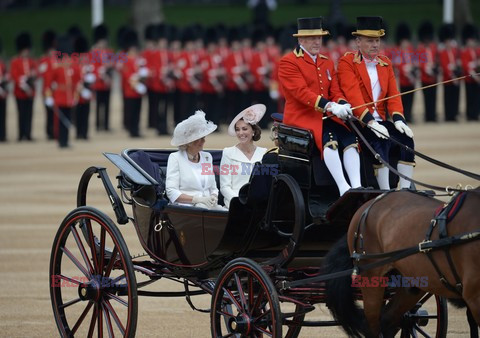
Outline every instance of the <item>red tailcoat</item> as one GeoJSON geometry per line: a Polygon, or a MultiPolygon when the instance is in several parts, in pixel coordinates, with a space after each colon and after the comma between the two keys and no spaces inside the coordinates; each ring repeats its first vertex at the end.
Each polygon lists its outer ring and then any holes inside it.
{"type": "MultiPolygon", "coordinates": [[[[363,62],[362,55],[358,52],[348,52],[339,60],[338,69],[338,78],[340,86],[348,102],[354,107],[360,106],[373,101],[373,97],[370,79],[365,62],[363,62]]],[[[391,61],[385,55],[379,55],[375,60],[379,62],[376,66],[381,91],[377,100],[399,94],[391,61]]],[[[386,120],[387,109],[390,115],[395,121],[399,119],[404,120],[401,98],[398,96],[388,100],[380,102],[376,104],[376,110],[383,120],[386,120]]],[[[374,104],[354,109],[354,115],[365,122],[367,122],[374,119],[372,115],[375,109],[374,104]]]]}
{"type": "Polygon", "coordinates": [[[122,84],[123,96],[126,98],[139,98],[142,96],[136,91],[135,87],[139,81],[138,72],[139,68],[140,68],[139,64],[144,62],[140,62],[141,58],[143,61],[142,57],[129,55],[126,62],[122,64],[122,66],[120,70],[122,78],[122,84]]]}
{"type": "Polygon", "coordinates": [[[263,91],[269,89],[269,83],[271,75],[271,66],[270,62],[269,57],[266,50],[262,51],[254,51],[250,65],[250,71],[253,76],[254,81],[251,86],[253,91],[263,91]]]}
{"type": "Polygon", "coordinates": [[[48,83],[48,78],[51,77],[52,71],[54,66],[54,62],[57,60],[52,52],[51,54],[46,54],[41,57],[38,61],[38,74],[43,80],[43,84],[42,93],[45,97],[46,95],[46,91],[49,89],[46,85],[47,81],[48,83]]]}
{"type": "MultiPolygon", "coordinates": [[[[294,51],[285,55],[280,61],[278,71],[279,82],[286,100],[283,123],[311,130],[314,136],[316,144],[319,150],[322,151],[323,147],[322,141],[324,106],[331,101],[346,103],[340,90],[333,62],[321,54],[317,55],[316,62],[298,46],[294,51]]],[[[334,117],[333,120],[344,125],[339,118],[334,117]]]]}
{"type": "Polygon", "coordinates": [[[33,59],[28,57],[22,57],[18,56],[11,61],[10,72],[15,85],[14,88],[14,94],[16,98],[22,99],[33,98],[35,95],[34,85],[30,91],[26,91],[20,87],[21,82],[25,82],[25,80],[29,78],[32,79],[36,76],[36,65],[33,59]]]}

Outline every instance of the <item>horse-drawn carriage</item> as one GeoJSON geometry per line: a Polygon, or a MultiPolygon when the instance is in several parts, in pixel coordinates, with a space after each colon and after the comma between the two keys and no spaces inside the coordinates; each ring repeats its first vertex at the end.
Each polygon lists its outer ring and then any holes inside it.
{"type": "MultiPolygon", "coordinates": [[[[312,314],[317,305],[325,302],[325,280],[335,277],[324,274],[321,262],[334,243],[346,234],[353,215],[359,207],[383,193],[375,189],[359,189],[350,191],[340,198],[336,188],[319,158],[310,131],[279,125],[280,151],[272,160],[256,164],[252,171],[250,182],[242,188],[239,197],[232,200],[229,211],[210,210],[167,203],[162,184],[165,178],[167,159],[172,150],[128,149],[119,154],[105,154],[120,170],[118,181],[119,197],[103,167],[90,167],[84,173],[79,183],[76,209],[66,216],[59,229],[53,244],[50,266],[52,304],[56,323],[62,336],[84,335],[135,336],[139,296],[182,297],[195,309],[190,297],[209,293],[212,299],[210,312],[211,334],[215,337],[271,336],[276,337],[297,337],[304,326],[337,326],[335,320],[320,320],[312,314]],[[119,229],[106,214],[86,204],[89,181],[95,174],[101,179],[119,224],[132,223],[148,257],[132,257],[119,229]],[[180,283],[182,291],[146,291],[146,287],[160,280],[172,280],[180,283]],[[128,216],[124,205],[130,205],[134,217],[128,216]],[[143,281],[137,281],[136,275],[142,275],[143,281]]],[[[447,310],[445,298],[427,294],[405,313],[399,329],[403,336],[427,333],[439,337],[446,336],[447,310]],[[433,304],[426,307],[427,300],[433,304]]],[[[389,286],[384,296],[385,307],[395,292],[395,288],[389,286]]],[[[221,151],[212,150],[213,165],[220,164],[221,151]]],[[[355,296],[362,301],[359,291],[355,296]]]]}

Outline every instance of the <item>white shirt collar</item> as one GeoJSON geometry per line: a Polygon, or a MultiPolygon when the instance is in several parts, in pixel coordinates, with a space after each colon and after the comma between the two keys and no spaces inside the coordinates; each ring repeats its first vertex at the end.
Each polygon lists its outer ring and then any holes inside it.
{"type": "Polygon", "coordinates": [[[315,63],[316,61],[317,55],[313,55],[306,50],[301,44],[300,47],[301,49],[302,47],[302,50],[310,56],[315,63]]]}

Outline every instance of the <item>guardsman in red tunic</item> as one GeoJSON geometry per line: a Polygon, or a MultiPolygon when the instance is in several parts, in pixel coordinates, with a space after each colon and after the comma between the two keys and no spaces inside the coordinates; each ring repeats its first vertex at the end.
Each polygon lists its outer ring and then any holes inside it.
{"type": "Polygon", "coordinates": [[[242,51],[242,45],[240,41],[240,33],[237,27],[233,27],[229,29],[228,36],[230,44],[230,52],[224,62],[226,73],[226,115],[223,120],[231,121],[234,117],[239,108],[245,105],[245,98],[249,90],[249,86],[247,79],[248,67],[245,62],[242,51]]]}
{"type": "Polygon", "coordinates": [[[123,48],[127,54],[127,58],[126,62],[122,64],[121,70],[122,86],[124,101],[124,105],[125,123],[131,137],[135,138],[140,137],[140,119],[142,96],[146,94],[147,90],[145,83],[148,76],[148,71],[145,59],[140,56],[138,50],[138,37],[135,31],[128,29],[124,33],[122,38],[123,48]]]}
{"type": "MultiPolygon", "coordinates": [[[[356,35],[357,52],[348,52],[339,60],[338,69],[338,75],[340,86],[347,100],[355,107],[363,106],[353,110],[355,116],[369,125],[369,128],[364,128],[363,133],[383,160],[389,162],[389,150],[394,146],[388,138],[390,134],[397,140],[413,149],[414,145],[412,130],[406,125],[401,100],[398,96],[388,100],[377,103],[370,103],[398,94],[397,86],[391,61],[385,55],[379,55],[380,47],[380,37],[384,36],[382,17],[357,17],[357,30],[351,34],[356,35]],[[387,120],[388,114],[394,122],[387,120]]],[[[400,157],[397,167],[399,172],[408,177],[413,177],[414,155],[401,149],[400,151],[400,157]]],[[[380,189],[389,190],[389,169],[379,162],[375,165],[378,185],[380,189]]],[[[409,188],[411,181],[401,178],[399,184],[401,188],[409,188]]]]}
{"type": "Polygon", "coordinates": [[[221,57],[217,47],[217,30],[213,27],[208,27],[205,33],[205,43],[206,51],[201,62],[202,68],[204,74],[202,78],[202,100],[204,104],[204,109],[208,116],[217,126],[220,122],[221,111],[223,108],[221,105],[221,99],[224,94],[225,70],[222,63],[222,57],[221,57]]]}
{"type": "MultiPolygon", "coordinates": [[[[442,81],[450,80],[461,76],[461,68],[458,48],[457,47],[457,43],[455,39],[455,26],[452,24],[445,24],[440,27],[439,38],[441,43],[439,47],[439,60],[442,77],[442,81]]],[[[459,103],[460,81],[453,81],[448,83],[443,84],[444,96],[445,120],[448,121],[456,121],[459,111],[459,103]]]]}
{"type": "MultiPolygon", "coordinates": [[[[393,65],[397,72],[400,86],[400,92],[405,92],[413,90],[415,88],[416,78],[417,62],[414,48],[411,39],[411,34],[410,29],[406,23],[401,23],[397,26],[396,35],[396,46],[391,49],[390,56],[393,65]]],[[[404,111],[403,111],[405,119],[408,123],[412,123],[412,110],[414,93],[402,95],[401,98],[404,111]]]]}
{"type": "MultiPolygon", "coordinates": [[[[6,103],[8,92],[9,75],[5,64],[0,58],[0,142],[6,142],[6,103]]],[[[0,41],[0,55],[2,51],[2,46],[0,41]]]]}
{"type": "Polygon", "coordinates": [[[50,96],[47,101],[46,96],[46,92],[47,88],[45,84],[52,71],[55,58],[56,32],[49,30],[44,32],[42,39],[42,46],[44,51],[44,55],[38,60],[38,75],[42,78],[43,82],[42,94],[43,96],[46,112],[46,132],[48,140],[53,140],[54,138],[53,126],[54,116],[53,105],[53,101],[50,96]]]}
{"type": "MultiPolygon", "coordinates": [[[[427,20],[420,25],[418,32],[419,44],[417,50],[417,54],[419,58],[419,64],[421,85],[422,87],[437,83],[438,75],[438,63],[437,46],[434,40],[434,29],[432,23],[427,20]]],[[[428,122],[435,122],[437,118],[436,109],[437,86],[432,86],[434,87],[427,88],[422,91],[424,99],[425,121],[428,122]]]]}
{"type": "MultiPolygon", "coordinates": [[[[252,40],[254,48],[251,62],[249,63],[250,69],[253,79],[251,86],[252,99],[252,103],[258,103],[265,104],[269,111],[273,110],[269,91],[270,91],[271,74],[273,70],[273,65],[267,51],[266,38],[265,32],[261,29],[254,30],[254,32],[252,40]]],[[[265,129],[268,127],[268,119],[263,119],[259,121],[260,128],[265,129]]]]}
{"type": "Polygon", "coordinates": [[[92,85],[95,83],[96,77],[94,73],[94,67],[91,63],[91,53],[89,53],[89,48],[87,39],[83,36],[76,37],[74,44],[74,52],[79,54],[79,60],[73,65],[79,68],[80,76],[81,77],[78,102],[75,111],[76,137],[77,139],[86,140],[88,139],[90,108],[90,103],[93,96],[92,85]]]}
{"type": "Polygon", "coordinates": [[[157,75],[159,72],[160,64],[160,60],[157,46],[158,42],[158,37],[156,25],[152,24],[148,24],[145,28],[144,33],[145,47],[141,54],[141,55],[146,61],[146,66],[150,72],[146,82],[148,103],[148,115],[147,124],[148,128],[156,128],[158,123],[159,107],[159,78],[157,75]]]}
{"type": "Polygon", "coordinates": [[[96,79],[91,88],[95,94],[96,108],[95,107],[96,115],[96,131],[110,131],[110,100],[111,86],[115,63],[123,61],[119,58],[119,54],[114,54],[113,50],[108,47],[108,30],[106,26],[102,24],[94,27],[93,38],[94,43],[91,50],[91,64],[94,70],[94,74],[96,79]]]}
{"type": "Polygon", "coordinates": [[[465,75],[472,75],[476,74],[478,75],[465,78],[466,98],[466,116],[468,121],[478,121],[480,114],[480,76],[477,74],[480,73],[480,55],[477,55],[476,50],[479,40],[477,28],[471,24],[467,24],[463,27],[462,32],[463,48],[461,52],[461,58],[463,73],[465,75]]]}
{"type": "Polygon", "coordinates": [[[81,77],[80,68],[73,61],[71,57],[72,51],[72,40],[67,36],[62,36],[58,38],[57,49],[59,53],[53,65],[52,71],[45,84],[47,98],[53,99],[54,109],[54,132],[58,139],[60,148],[69,148],[69,131],[71,124],[72,112],[78,102],[81,77]]]}
{"type": "Polygon", "coordinates": [[[281,58],[278,71],[280,85],[286,99],[284,114],[284,123],[290,125],[311,130],[318,148],[322,154],[326,165],[334,179],[341,195],[351,188],[361,187],[359,154],[358,143],[355,136],[346,126],[342,120],[348,117],[351,112],[350,106],[343,96],[339,87],[333,62],[326,57],[319,53],[322,42],[322,36],[330,34],[322,28],[322,17],[314,18],[301,18],[297,20],[298,32],[292,36],[298,37],[298,46],[291,52],[281,58]],[[343,149],[343,163],[351,183],[346,182],[339,153],[339,149],[343,149]],[[323,119],[327,112],[331,112],[334,115],[323,121],[323,119]]]}
{"type": "Polygon", "coordinates": [[[18,35],[16,39],[16,45],[18,54],[11,62],[11,76],[14,83],[14,94],[17,102],[19,126],[19,133],[18,140],[20,141],[25,140],[32,141],[32,135],[33,101],[35,94],[36,64],[29,54],[32,46],[31,37],[29,33],[23,32],[18,35]]]}

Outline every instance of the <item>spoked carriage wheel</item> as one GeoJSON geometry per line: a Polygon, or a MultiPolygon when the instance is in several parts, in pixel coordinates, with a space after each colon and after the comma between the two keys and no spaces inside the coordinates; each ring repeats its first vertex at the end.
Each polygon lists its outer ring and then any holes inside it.
{"type": "Polygon", "coordinates": [[[63,221],[58,231],[53,244],[50,263],[50,292],[55,321],[62,336],[104,336],[112,337],[117,336],[134,337],[136,329],[138,305],[136,284],[136,280],[129,252],[121,233],[108,216],[91,207],[81,207],[72,211],[63,221]]]}
{"type": "Polygon", "coordinates": [[[428,337],[445,338],[447,334],[448,316],[447,302],[445,298],[428,293],[427,292],[411,311],[405,314],[403,319],[400,333],[400,337],[428,337]]]}
{"type": "Polygon", "coordinates": [[[212,297],[211,316],[211,327],[212,337],[282,337],[282,323],[280,307],[277,292],[270,278],[260,266],[252,260],[244,258],[239,258],[232,261],[223,268],[218,277],[212,297]]]}

